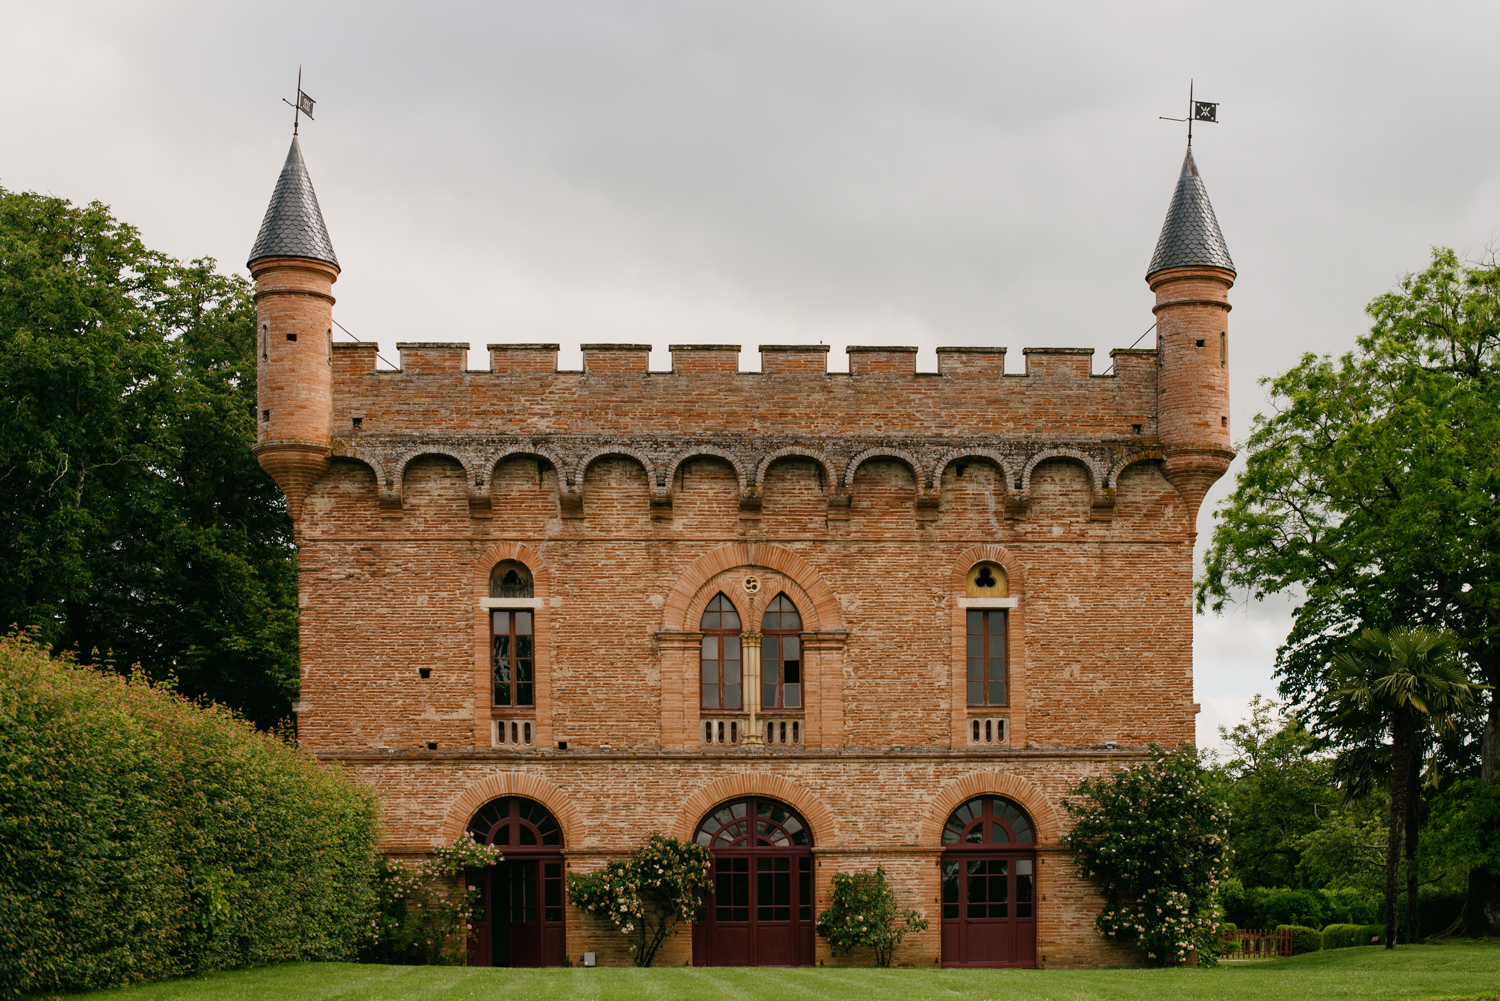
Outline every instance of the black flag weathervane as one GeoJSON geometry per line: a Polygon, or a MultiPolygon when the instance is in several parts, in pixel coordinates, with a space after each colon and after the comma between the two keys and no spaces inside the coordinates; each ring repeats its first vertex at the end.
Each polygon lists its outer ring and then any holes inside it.
{"type": "Polygon", "coordinates": [[[301,89],[301,67],[299,66],[297,89],[297,99],[295,103],[283,99],[284,103],[294,107],[294,138],[298,133],[298,129],[300,122],[300,115],[304,113],[312,120],[315,101],[301,89]]]}
{"type": "Polygon", "coordinates": [[[1193,81],[1190,81],[1189,115],[1186,119],[1159,116],[1159,120],[1180,121],[1188,122],[1188,130],[1187,145],[1190,150],[1192,139],[1192,126],[1194,121],[1217,123],[1217,102],[1206,102],[1194,100],[1193,81]]]}

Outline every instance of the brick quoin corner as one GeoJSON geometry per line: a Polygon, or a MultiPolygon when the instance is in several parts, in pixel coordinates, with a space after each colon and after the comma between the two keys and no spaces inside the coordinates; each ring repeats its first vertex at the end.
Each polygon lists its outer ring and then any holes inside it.
{"type": "Polygon", "coordinates": [[[487,909],[473,961],[535,965],[595,953],[600,964],[629,964],[625,936],[557,899],[558,873],[584,871],[627,853],[654,831],[709,842],[717,854],[715,892],[701,921],[668,941],[656,963],[869,963],[869,956],[833,957],[808,922],[829,904],[833,874],[883,866],[900,900],[931,921],[897,953],[902,964],[1077,967],[1138,962],[1094,929],[1102,900],[1060,851],[1066,791],[1080,779],[1139,761],[1146,745],[1194,740],[1191,581],[1197,508],[1229,464],[1227,295],[1236,275],[1191,154],[1185,162],[1146,280],[1155,297],[1156,347],[1112,351],[1108,375],[1094,375],[1092,350],[1025,348],[1018,366],[1003,348],[939,348],[937,373],[915,372],[915,347],[849,347],[849,372],[828,372],[826,347],[763,346],[760,372],[739,372],[737,345],[673,346],[671,371],[648,371],[648,344],[585,344],[581,371],[557,370],[557,344],[489,344],[489,370],[466,369],[467,343],[401,343],[398,370],[377,370],[374,345],[332,341],[337,261],[295,141],[251,257],[259,323],[259,461],[286,492],[299,546],[301,631],[300,743],[381,791],[386,851],[418,857],[509,811],[508,864],[484,875],[487,909]],[[748,834],[737,848],[707,832],[715,815],[748,834]],[[753,819],[783,825],[757,845],[753,819]],[[778,631],[772,603],[797,613],[778,631]]]}

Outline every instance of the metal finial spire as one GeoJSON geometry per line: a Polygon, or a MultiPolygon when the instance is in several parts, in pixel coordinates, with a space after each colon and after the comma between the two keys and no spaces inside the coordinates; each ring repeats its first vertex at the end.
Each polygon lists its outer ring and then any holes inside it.
{"type": "Polygon", "coordinates": [[[301,113],[306,113],[312,121],[315,101],[302,90],[301,86],[302,66],[299,67],[297,86],[297,99],[295,103],[283,98],[283,102],[294,107],[294,139],[298,134],[301,113]]]}
{"type": "Polygon", "coordinates": [[[1181,122],[1185,121],[1188,125],[1187,138],[1187,149],[1191,151],[1192,139],[1192,130],[1194,121],[1217,123],[1217,102],[1199,102],[1194,99],[1194,81],[1190,79],[1189,112],[1187,118],[1174,118],[1166,116],[1159,116],[1159,120],[1165,120],[1181,122]]]}

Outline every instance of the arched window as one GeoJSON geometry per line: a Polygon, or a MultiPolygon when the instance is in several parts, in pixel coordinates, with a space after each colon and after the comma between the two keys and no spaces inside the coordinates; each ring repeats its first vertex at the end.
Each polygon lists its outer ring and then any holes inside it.
{"type": "Polygon", "coordinates": [[[942,839],[945,847],[1003,845],[1021,847],[1033,844],[1035,840],[1034,830],[1029,818],[1021,808],[1011,801],[996,796],[982,796],[967,801],[952,814],[945,825],[942,839]]]}
{"type": "Polygon", "coordinates": [[[522,563],[512,560],[506,560],[497,564],[491,573],[490,584],[490,598],[533,598],[533,580],[529,569],[522,563]]]}
{"type": "Polygon", "coordinates": [[[702,617],[700,628],[703,634],[701,652],[701,707],[707,709],[739,710],[742,706],[741,685],[741,622],[734,605],[723,593],[719,593],[709,603],[702,617]]]}
{"type": "MultiPolygon", "coordinates": [[[[535,706],[535,612],[530,608],[494,608],[490,611],[491,631],[492,704],[495,708],[529,708],[535,706]]],[[[490,589],[492,599],[531,599],[533,594],[532,574],[524,565],[509,559],[498,564],[491,573],[490,589]]]]}
{"type": "Polygon", "coordinates": [[[469,823],[468,831],[477,843],[512,848],[562,848],[563,842],[560,825],[549,811],[540,803],[520,797],[503,797],[489,802],[476,813],[469,823]]]}
{"type": "Polygon", "coordinates": [[[783,804],[771,799],[745,798],[723,803],[702,819],[693,840],[704,847],[715,849],[771,847],[777,848],[812,847],[810,829],[797,813],[783,804]]]}
{"type": "MultiPolygon", "coordinates": [[[[966,612],[967,639],[966,678],[967,704],[971,706],[1004,706],[1008,701],[1006,656],[1008,631],[1008,610],[1004,608],[971,607],[966,612]]],[[[1005,570],[998,563],[982,562],[971,568],[966,579],[966,594],[969,599],[991,599],[1008,597],[1008,580],[1005,570]]]]}
{"type": "Polygon", "coordinates": [[[762,619],[761,669],[762,709],[802,709],[802,660],[800,643],[801,619],[794,603],[783,593],[778,595],[767,608],[762,619]]]}

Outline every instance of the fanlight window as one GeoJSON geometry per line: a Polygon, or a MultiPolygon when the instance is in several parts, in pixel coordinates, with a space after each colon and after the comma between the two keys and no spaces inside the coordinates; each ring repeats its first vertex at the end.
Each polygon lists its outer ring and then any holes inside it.
{"type": "Polygon", "coordinates": [[[737,710],[741,708],[742,670],[741,621],[734,606],[724,594],[719,593],[710,601],[701,620],[702,641],[701,650],[701,707],[708,709],[724,709],[737,710]]]}
{"type": "Polygon", "coordinates": [[[800,709],[803,705],[802,659],[800,647],[801,618],[793,602],[784,594],[779,594],[769,605],[762,619],[761,671],[762,689],[762,707],[766,709],[800,709]]]}
{"type": "Polygon", "coordinates": [[[702,820],[694,836],[695,843],[711,849],[770,847],[812,847],[811,834],[805,822],[794,810],[772,799],[745,798],[723,803],[702,820]]]}
{"type": "Polygon", "coordinates": [[[1029,817],[1018,805],[1004,798],[993,796],[981,796],[967,801],[952,814],[945,825],[942,838],[944,845],[952,847],[976,846],[1031,845],[1035,843],[1035,832],[1029,817]]]}
{"type": "Polygon", "coordinates": [[[533,581],[531,573],[525,565],[513,560],[507,560],[498,564],[492,572],[490,582],[490,598],[533,598],[533,581]]]}
{"type": "Polygon", "coordinates": [[[538,802],[520,797],[505,797],[490,801],[476,813],[468,825],[468,831],[477,843],[516,848],[562,847],[563,843],[560,826],[551,813],[538,802]]]}

